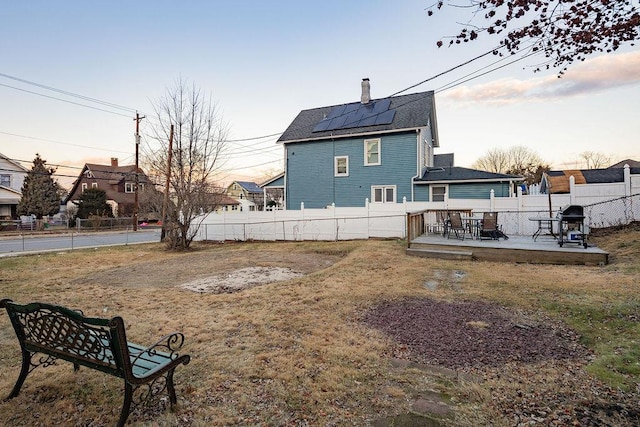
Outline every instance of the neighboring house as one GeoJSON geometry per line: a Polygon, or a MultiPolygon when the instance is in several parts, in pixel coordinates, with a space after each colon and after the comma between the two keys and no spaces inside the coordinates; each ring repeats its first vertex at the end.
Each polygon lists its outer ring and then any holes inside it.
{"type": "Polygon", "coordinates": [[[361,101],[301,111],[278,140],[285,148],[285,175],[274,185],[283,185],[286,209],[299,209],[303,201],[305,208],[322,208],[334,204],[339,207],[351,207],[364,206],[367,198],[371,203],[401,203],[405,197],[407,201],[439,201],[459,195],[490,198],[490,189],[498,190],[495,195],[508,194],[508,189],[519,177],[454,168],[452,163],[444,167],[435,164],[434,149],[439,147],[434,91],[431,91],[371,100],[369,79],[363,79],[361,101]]]}
{"type": "Polygon", "coordinates": [[[261,183],[260,186],[263,190],[264,204],[264,210],[278,210],[284,208],[284,172],[282,172],[277,175],[261,183]]]}
{"type": "MultiPolygon", "coordinates": [[[[575,184],[600,184],[625,183],[625,169],[623,164],[623,167],[611,167],[604,169],[565,170],[553,171],[549,171],[543,174],[540,186],[540,192],[544,194],[561,194],[570,193],[570,178],[573,176],[575,184]]],[[[630,175],[640,176],[640,167],[629,167],[630,175]]]]}
{"type": "Polygon", "coordinates": [[[245,211],[263,210],[264,197],[263,193],[263,189],[254,182],[246,181],[233,181],[227,188],[226,195],[237,200],[240,204],[240,210],[245,211]]]}
{"type": "Polygon", "coordinates": [[[630,159],[626,159],[626,160],[621,161],[610,166],[608,167],[611,168],[622,168],[626,165],[629,165],[629,167],[634,168],[640,168],[640,161],[638,161],[630,159]]]}
{"type": "MultiPolygon", "coordinates": [[[[72,188],[65,201],[68,208],[74,206],[73,202],[79,200],[83,191],[89,188],[97,188],[105,191],[108,204],[112,207],[114,216],[119,217],[132,216],[135,202],[135,193],[136,169],[135,165],[118,166],[118,158],[111,158],[111,165],[90,164],[86,163],[79,176],[74,183],[72,188]]],[[[154,189],[148,178],[142,170],[138,167],[138,179],[139,191],[143,191],[146,189],[154,189]]]]}
{"type": "Polygon", "coordinates": [[[213,198],[214,202],[214,206],[212,210],[216,212],[227,211],[240,211],[240,202],[235,199],[224,194],[216,194],[213,198]]]}
{"type": "Polygon", "coordinates": [[[22,196],[21,190],[28,170],[19,163],[7,157],[0,153],[0,219],[18,219],[17,208],[22,196]]]}

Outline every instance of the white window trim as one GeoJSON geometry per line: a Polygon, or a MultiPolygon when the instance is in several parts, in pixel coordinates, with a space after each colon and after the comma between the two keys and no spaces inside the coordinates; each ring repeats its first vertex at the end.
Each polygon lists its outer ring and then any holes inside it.
{"type": "Polygon", "coordinates": [[[448,197],[448,191],[449,193],[448,185],[446,184],[439,184],[435,185],[430,185],[429,188],[429,200],[433,202],[434,202],[433,195],[433,191],[434,187],[437,188],[444,188],[444,192],[443,197],[444,195],[444,200],[440,201],[436,201],[439,202],[446,201],[448,197]]]}
{"type": "Polygon", "coordinates": [[[98,184],[99,183],[95,182],[91,184],[91,187],[94,188],[98,188],[98,184]]]}
{"type": "Polygon", "coordinates": [[[349,156],[335,156],[334,159],[334,176],[337,177],[348,177],[349,175],[349,156]],[[341,159],[347,160],[346,161],[346,173],[340,173],[338,170],[338,164],[341,159]]]}
{"type": "Polygon", "coordinates": [[[373,139],[365,139],[363,144],[364,150],[364,165],[367,166],[371,166],[380,165],[381,163],[381,138],[377,138],[373,139]],[[376,142],[378,147],[378,162],[374,163],[369,163],[368,160],[368,156],[367,145],[371,142],[376,142]]]}
{"type": "Polygon", "coordinates": [[[135,191],[135,183],[125,182],[124,189],[125,189],[125,193],[134,193],[135,191]],[[129,188],[129,192],[128,190],[129,188]]]}
{"type": "Polygon", "coordinates": [[[87,191],[88,185],[87,183],[86,183],[82,183],[81,185],[81,189],[83,193],[86,189],[87,191]]]}
{"type": "Polygon", "coordinates": [[[396,203],[397,197],[397,185],[376,185],[371,187],[371,199],[372,203],[396,203]],[[375,201],[375,189],[382,189],[382,195],[383,201],[375,201]],[[386,200],[386,190],[393,189],[393,200],[386,200]]]}

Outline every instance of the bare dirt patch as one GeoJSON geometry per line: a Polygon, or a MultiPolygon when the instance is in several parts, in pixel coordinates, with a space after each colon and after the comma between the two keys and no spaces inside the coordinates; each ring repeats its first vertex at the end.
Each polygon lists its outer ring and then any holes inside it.
{"type": "Polygon", "coordinates": [[[180,285],[181,288],[195,292],[206,293],[232,293],[257,286],[280,281],[292,279],[304,275],[288,268],[276,267],[248,267],[228,273],[221,274],[199,279],[186,283],[180,285]]]}

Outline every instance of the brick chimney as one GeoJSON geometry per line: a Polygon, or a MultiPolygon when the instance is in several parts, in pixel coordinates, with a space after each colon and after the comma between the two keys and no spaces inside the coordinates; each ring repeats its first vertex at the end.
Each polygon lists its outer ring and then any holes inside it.
{"type": "Polygon", "coordinates": [[[111,160],[111,167],[118,167],[118,158],[116,158],[112,157],[111,160]]]}
{"type": "Polygon", "coordinates": [[[369,78],[363,78],[361,85],[362,87],[361,103],[364,104],[368,104],[371,100],[370,89],[370,85],[369,78]]]}

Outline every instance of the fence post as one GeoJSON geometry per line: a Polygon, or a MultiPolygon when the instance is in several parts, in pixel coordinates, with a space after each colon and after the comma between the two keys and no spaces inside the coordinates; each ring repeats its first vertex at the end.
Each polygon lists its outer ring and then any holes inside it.
{"type": "Polygon", "coordinates": [[[367,230],[366,234],[366,238],[369,239],[370,237],[370,205],[369,198],[365,198],[365,204],[367,217],[367,221],[366,228],[367,230]]]}
{"type": "Polygon", "coordinates": [[[517,199],[518,197],[517,210],[517,219],[518,223],[517,226],[518,234],[523,234],[523,224],[524,222],[522,217],[523,203],[523,192],[522,187],[518,185],[516,189],[517,199]]]}
{"type": "Polygon", "coordinates": [[[222,242],[225,242],[226,240],[226,210],[223,210],[223,214],[222,229],[222,242]]]}
{"type": "MultiPolygon", "coordinates": [[[[276,213],[276,209],[274,209],[272,210],[273,216],[273,241],[277,241],[277,225],[278,225],[276,220],[277,218],[276,213]]],[[[266,199],[265,202],[266,204],[266,199]]]]}
{"type": "Polygon", "coordinates": [[[570,204],[573,205],[575,204],[575,200],[576,196],[575,191],[575,178],[572,174],[569,179],[570,189],[570,204]]]}
{"type": "Polygon", "coordinates": [[[407,205],[407,199],[405,195],[403,198],[403,201],[405,215],[403,217],[404,224],[403,225],[403,229],[402,233],[405,234],[401,237],[404,239],[406,237],[408,237],[407,230],[408,224],[407,217],[406,213],[408,212],[407,205]]]}
{"type": "Polygon", "coordinates": [[[631,196],[631,179],[630,168],[628,164],[626,164],[625,163],[623,172],[624,176],[624,180],[625,194],[627,197],[631,196]]]}
{"type": "Polygon", "coordinates": [[[300,206],[301,214],[301,224],[300,231],[301,241],[304,241],[304,217],[304,202],[301,202],[300,206]]]}
{"type": "Polygon", "coordinates": [[[495,193],[494,189],[491,189],[490,194],[490,211],[493,212],[495,211],[495,193]]]}

